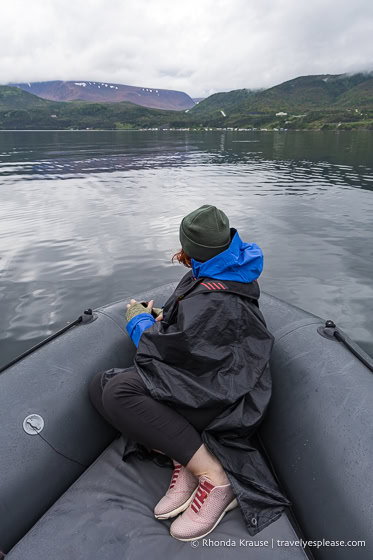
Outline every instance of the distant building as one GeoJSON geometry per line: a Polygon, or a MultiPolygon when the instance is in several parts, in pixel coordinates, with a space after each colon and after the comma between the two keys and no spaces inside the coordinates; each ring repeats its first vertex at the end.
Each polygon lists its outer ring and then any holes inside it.
{"type": "Polygon", "coordinates": [[[279,112],[275,114],[277,115],[275,116],[281,116],[279,117],[286,116],[289,114],[285,112],[279,112]]]}

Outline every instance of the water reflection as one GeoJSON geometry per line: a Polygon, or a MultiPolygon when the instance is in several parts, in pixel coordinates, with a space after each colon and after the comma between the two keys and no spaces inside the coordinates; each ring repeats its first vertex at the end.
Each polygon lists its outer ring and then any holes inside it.
{"type": "Polygon", "coordinates": [[[0,336],[0,363],[4,363],[81,314],[83,308],[94,307],[133,295],[149,288],[180,279],[187,269],[169,261],[179,247],[178,228],[183,216],[202,204],[213,203],[224,210],[245,241],[258,243],[263,249],[265,265],[260,284],[262,289],[323,317],[331,318],[372,354],[373,269],[372,240],[373,181],[372,172],[373,134],[368,132],[282,133],[248,132],[93,132],[0,132],[0,302],[2,325],[0,336]]]}
{"type": "Polygon", "coordinates": [[[368,131],[345,132],[268,132],[173,132],[106,131],[94,132],[87,131],[75,132],[10,132],[0,132],[0,177],[16,175],[21,180],[28,175],[35,179],[41,176],[46,180],[62,175],[77,175],[95,173],[113,173],[117,171],[176,166],[187,166],[219,164],[265,164],[277,170],[281,168],[296,169],[298,173],[303,170],[325,171],[326,180],[337,180],[341,183],[371,189],[373,185],[371,173],[373,146],[373,134],[368,131]]]}

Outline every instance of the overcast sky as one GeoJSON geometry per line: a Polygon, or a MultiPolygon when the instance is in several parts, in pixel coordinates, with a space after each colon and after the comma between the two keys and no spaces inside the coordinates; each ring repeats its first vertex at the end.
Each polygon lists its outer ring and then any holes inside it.
{"type": "Polygon", "coordinates": [[[101,0],[3,0],[1,7],[0,58],[0,83],[57,80],[91,80],[184,91],[193,97],[204,97],[218,91],[229,91],[235,89],[269,87],[300,75],[373,70],[373,0],[101,0]]]}

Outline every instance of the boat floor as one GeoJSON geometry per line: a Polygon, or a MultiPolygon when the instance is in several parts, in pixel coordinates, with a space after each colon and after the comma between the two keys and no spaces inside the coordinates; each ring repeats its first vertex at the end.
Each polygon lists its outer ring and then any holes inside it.
{"type": "Polygon", "coordinates": [[[308,558],[300,546],[279,546],[276,540],[295,541],[299,539],[286,512],[276,521],[252,538],[248,533],[239,508],[229,511],[215,530],[206,537],[207,543],[201,539],[195,548],[188,542],[182,542],[170,537],[169,527],[173,520],[163,521],[155,520],[152,509],[168,488],[171,472],[171,467],[161,467],[150,461],[142,461],[132,456],[124,463],[122,459],[123,439],[114,440],[98,458],[56,502],[7,555],[7,560],[86,560],[119,560],[142,560],[146,557],[164,560],[168,558],[225,560],[228,554],[235,559],[283,560],[308,558]],[[260,541],[268,541],[268,545],[260,545],[260,541]]]}

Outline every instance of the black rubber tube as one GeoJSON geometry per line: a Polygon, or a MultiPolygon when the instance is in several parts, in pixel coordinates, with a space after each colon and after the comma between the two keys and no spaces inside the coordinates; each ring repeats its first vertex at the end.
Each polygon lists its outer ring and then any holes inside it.
{"type": "Polygon", "coordinates": [[[83,318],[81,315],[79,318],[74,321],[70,324],[64,327],[55,333],[40,342],[15,358],[0,368],[0,373],[1,373],[11,366],[30,354],[39,348],[60,335],[69,329],[78,324],[82,322],[83,318]]]}
{"type": "Polygon", "coordinates": [[[336,339],[341,342],[361,361],[369,370],[373,372],[373,359],[366,353],[362,354],[361,350],[351,339],[347,340],[345,336],[342,335],[339,331],[335,330],[333,334],[336,339]]]}

